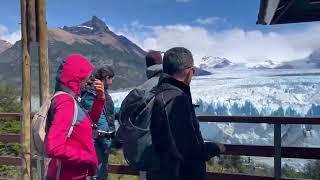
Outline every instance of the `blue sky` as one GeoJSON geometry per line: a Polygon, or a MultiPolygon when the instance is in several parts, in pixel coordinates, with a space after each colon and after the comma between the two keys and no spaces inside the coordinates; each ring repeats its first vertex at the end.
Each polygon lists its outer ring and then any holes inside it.
{"type": "MultiPolygon", "coordinates": [[[[142,23],[153,26],[157,25],[176,24],[195,24],[195,20],[199,18],[205,19],[211,17],[221,18],[224,23],[220,22],[219,24],[215,23],[207,25],[207,28],[220,30],[225,28],[238,27],[246,29],[257,29],[265,31],[272,30],[279,31],[294,27],[299,29],[305,25],[289,25],[262,27],[255,24],[256,19],[259,7],[259,0],[47,0],[47,14],[48,22],[50,27],[59,27],[63,25],[71,25],[78,24],[87,20],[94,15],[104,19],[109,24],[115,27],[120,27],[125,24],[129,24],[133,21],[137,20],[142,23]]],[[[5,0],[0,7],[0,24],[6,26],[11,32],[19,29],[20,11],[20,0],[5,0]]]]}
{"type": "MultiPolygon", "coordinates": [[[[47,17],[49,27],[60,27],[64,25],[77,25],[88,20],[94,15],[104,20],[109,27],[118,34],[123,34],[136,43],[145,49],[155,49],[164,50],[176,45],[185,46],[194,51],[198,57],[209,55],[226,57],[236,61],[254,61],[257,59],[273,59],[277,61],[284,61],[302,58],[308,55],[314,50],[320,47],[320,39],[312,34],[320,32],[320,25],[317,23],[306,23],[289,25],[263,26],[255,24],[259,7],[259,0],[62,0],[47,0],[47,17]],[[266,49],[270,49],[270,52],[265,53],[266,49]],[[276,46],[271,43],[277,42],[276,46]]],[[[20,19],[20,0],[5,0],[0,7],[0,39],[6,39],[12,43],[20,37],[19,31],[20,27],[19,23],[20,19]]]]}

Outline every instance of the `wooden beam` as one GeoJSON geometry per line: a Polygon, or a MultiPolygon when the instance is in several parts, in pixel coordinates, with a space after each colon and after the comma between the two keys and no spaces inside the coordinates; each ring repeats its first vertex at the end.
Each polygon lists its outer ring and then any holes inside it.
{"type": "Polygon", "coordinates": [[[21,180],[31,180],[31,141],[30,130],[31,96],[31,62],[30,55],[28,49],[29,48],[27,28],[28,23],[27,12],[27,0],[21,0],[21,29],[22,39],[21,43],[22,47],[22,90],[23,88],[22,97],[22,103],[23,107],[22,114],[21,143],[22,147],[22,158],[23,160],[21,164],[21,180]]]}
{"type": "Polygon", "coordinates": [[[36,13],[35,4],[35,0],[28,0],[27,3],[27,26],[28,42],[36,42],[36,13]]]}
{"type": "MultiPolygon", "coordinates": [[[[50,82],[49,77],[49,73],[48,52],[48,32],[47,28],[46,11],[46,0],[36,0],[36,4],[37,26],[37,33],[38,31],[37,37],[39,44],[39,55],[38,53],[39,59],[39,77],[40,107],[47,100],[48,100],[50,96],[49,83],[50,82]]],[[[37,173],[40,178],[45,180],[47,169],[45,161],[38,159],[37,164],[37,173]]]]}
{"type": "Polygon", "coordinates": [[[281,150],[281,157],[284,158],[292,158],[309,159],[320,159],[320,148],[310,147],[282,147],[281,150]]]}
{"type": "Polygon", "coordinates": [[[253,156],[270,157],[274,157],[274,147],[272,146],[264,146],[246,145],[235,145],[225,144],[226,150],[225,155],[245,156],[253,156]]]}
{"type": "Polygon", "coordinates": [[[112,164],[108,166],[108,172],[114,174],[121,174],[132,175],[137,176],[139,175],[139,171],[135,170],[134,170],[128,166],[126,165],[112,165],[112,164]]]}
{"type": "Polygon", "coordinates": [[[17,157],[1,156],[0,157],[0,165],[16,166],[20,166],[21,164],[21,158],[17,157]]]}
{"type": "Polygon", "coordinates": [[[20,140],[21,138],[19,134],[0,134],[0,142],[7,143],[20,143],[20,140]]]}
{"type": "Polygon", "coordinates": [[[49,77],[49,73],[48,52],[48,34],[47,30],[46,9],[46,0],[36,0],[37,14],[37,28],[39,44],[39,77],[40,97],[40,105],[41,105],[48,99],[50,95],[49,88],[49,82],[50,82],[49,77]]]}
{"type": "MultiPolygon", "coordinates": [[[[0,165],[15,166],[20,166],[22,161],[21,162],[21,158],[17,157],[7,156],[0,156],[0,165]]],[[[35,166],[35,161],[33,158],[32,162],[32,166],[35,167],[34,164],[35,166]]]]}
{"type": "Polygon", "coordinates": [[[21,115],[21,113],[0,113],[0,118],[14,118],[20,121],[21,115]]]}
{"type": "Polygon", "coordinates": [[[246,116],[199,116],[197,117],[200,122],[221,122],[240,123],[257,123],[276,124],[303,124],[320,125],[320,119],[319,117],[315,118],[305,117],[264,117],[246,116]]]}
{"type": "MultiPolygon", "coordinates": [[[[261,176],[256,176],[244,174],[230,174],[220,173],[208,172],[207,171],[205,180],[213,180],[217,179],[230,180],[272,180],[275,178],[271,177],[261,176]]],[[[120,165],[110,164],[109,166],[108,173],[111,174],[118,174],[127,175],[138,176],[140,172],[132,169],[128,166],[124,165],[120,165]]],[[[10,157],[0,156],[0,165],[11,165],[16,166],[20,165],[21,159],[16,157],[10,157]]],[[[280,178],[283,180],[301,180],[303,179],[293,178],[280,178]]],[[[35,161],[33,161],[33,166],[35,163],[35,161]]]]}
{"type": "MultiPolygon", "coordinates": [[[[227,180],[274,180],[274,177],[261,176],[257,176],[244,174],[230,174],[218,173],[208,172],[207,171],[205,180],[214,180],[218,179],[227,180]]],[[[293,178],[281,178],[281,180],[301,180],[303,179],[293,178]]]]}
{"type": "Polygon", "coordinates": [[[218,173],[208,172],[207,171],[205,180],[213,180],[217,179],[230,180],[274,180],[274,178],[272,177],[256,176],[240,174],[230,174],[218,173]]]}

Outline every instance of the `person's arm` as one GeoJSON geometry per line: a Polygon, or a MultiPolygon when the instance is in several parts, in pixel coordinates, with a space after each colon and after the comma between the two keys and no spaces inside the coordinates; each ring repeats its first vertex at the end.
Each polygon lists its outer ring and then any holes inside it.
{"type": "Polygon", "coordinates": [[[90,117],[93,122],[93,123],[97,124],[99,121],[101,114],[103,110],[104,105],[106,98],[105,96],[104,85],[100,80],[96,80],[93,85],[95,90],[96,95],[95,96],[93,102],[93,104],[89,113],[90,117]]]}
{"type": "Polygon", "coordinates": [[[91,159],[93,159],[91,153],[80,148],[75,147],[66,143],[68,138],[67,135],[71,126],[73,118],[74,112],[74,100],[68,95],[59,95],[53,100],[54,106],[54,114],[53,119],[46,138],[46,152],[49,157],[58,159],[71,161],[77,163],[92,164],[91,159]]]}
{"type": "Polygon", "coordinates": [[[188,99],[184,96],[177,96],[166,106],[167,116],[171,129],[172,136],[179,151],[185,160],[207,160],[216,155],[220,154],[220,149],[218,145],[214,143],[209,142],[205,144],[202,139],[199,139],[196,134],[197,132],[193,124],[194,119],[191,111],[188,106],[188,99]]]}

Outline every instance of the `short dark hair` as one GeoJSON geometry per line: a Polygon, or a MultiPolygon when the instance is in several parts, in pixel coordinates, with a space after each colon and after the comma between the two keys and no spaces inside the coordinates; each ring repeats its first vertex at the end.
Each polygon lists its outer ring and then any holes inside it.
{"type": "Polygon", "coordinates": [[[146,62],[146,66],[148,67],[158,64],[162,64],[162,59],[161,52],[159,51],[152,50],[148,51],[148,52],[145,57],[146,62]]]}
{"type": "Polygon", "coordinates": [[[102,67],[97,69],[95,73],[95,78],[101,80],[107,77],[107,76],[111,77],[115,77],[113,76],[115,75],[113,69],[109,66],[104,66],[102,67]]]}
{"type": "Polygon", "coordinates": [[[163,62],[163,72],[169,74],[169,75],[173,75],[181,72],[185,69],[193,66],[194,65],[192,53],[187,49],[183,47],[176,47],[170,49],[164,53],[163,62]]]}

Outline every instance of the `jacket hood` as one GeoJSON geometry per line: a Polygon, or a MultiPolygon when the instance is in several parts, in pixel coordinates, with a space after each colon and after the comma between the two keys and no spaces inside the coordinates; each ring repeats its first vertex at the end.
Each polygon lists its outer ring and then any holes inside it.
{"type": "Polygon", "coordinates": [[[146,74],[148,79],[151,79],[152,77],[159,76],[162,72],[162,64],[158,64],[151,66],[147,68],[146,74]]]}
{"type": "Polygon", "coordinates": [[[94,68],[87,59],[82,56],[78,54],[74,54],[69,56],[63,61],[63,62],[58,69],[56,79],[56,90],[62,87],[63,86],[67,88],[72,91],[75,95],[79,95],[80,93],[81,85],[81,81],[83,81],[92,72],[94,68]]]}

